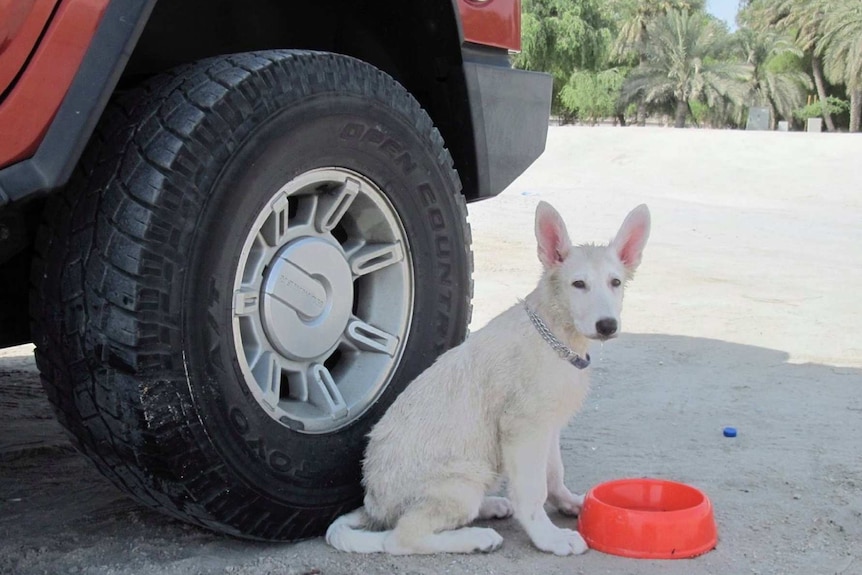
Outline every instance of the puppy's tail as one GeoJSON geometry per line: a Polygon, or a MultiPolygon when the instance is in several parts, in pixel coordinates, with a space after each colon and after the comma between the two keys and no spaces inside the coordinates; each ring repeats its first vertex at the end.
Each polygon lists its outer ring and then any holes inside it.
{"type": "Polygon", "coordinates": [[[377,532],[366,530],[371,521],[364,507],[360,508],[339,517],[328,528],[325,537],[327,543],[340,551],[362,553],[384,552],[384,541],[391,532],[387,531],[377,532]]]}

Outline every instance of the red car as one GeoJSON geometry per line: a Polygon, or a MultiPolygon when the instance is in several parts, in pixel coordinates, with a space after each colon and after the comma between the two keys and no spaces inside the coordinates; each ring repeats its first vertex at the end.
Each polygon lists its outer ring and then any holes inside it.
{"type": "Polygon", "coordinates": [[[465,203],[497,195],[544,150],[551,93],[550,76],[511,69],[509,55],[520,47],[519,0],[324,0],[300,3],[269,0],[0,0],[0,347],[33,341],[46,393],[76,445],[113,483],[150,506],[187,521],[231,534],[270,541],[319,535],[334,517],[361,503],[360,464],[366,434],[399,392],[443,351],[463,340],[470,315],[472,261],[465,203]]]}

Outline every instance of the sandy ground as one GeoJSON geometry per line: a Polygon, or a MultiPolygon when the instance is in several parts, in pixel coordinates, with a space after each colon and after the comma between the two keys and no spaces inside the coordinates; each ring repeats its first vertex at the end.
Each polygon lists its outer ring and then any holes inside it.
{"type": "MultiPolygon", "coordinates": [[[[574,241],[607,241],[631,207],[646,201],[653,213],[653,231],[640,272],[627,293],[622,338],[594,349],[593,388],[586,406],[562,437],[568,485],[580,491],[601,481],[628,476],[653,476],[688,482],[705,490],[715,504],[720,540],[716,550],[693,560],[649,561],[625,559],[591,551],[580,557],[558,558],[537,552],[511,519],[494,524],[506,540],[502,549],[490,555],[401,558],[340,555],[319,540],[279,545],[252,544],[204,532],[148,511],[116,491],[69,447],[40,390],[29,346],[0,351],[0,573],[183,574],[477,574],[862,574],[862,344],[860,290],[862,286],[862,137],[829,135],[561,127],[551,129],[546,154],[499,198],[471,206],[476,267],[474,330],[531,288],[539,274],[532,234],[533,209],[542,198],[561,210],[574,241]],[[738,427],[738,438],[723,438],[723,426],[738,427]]],[[[554,517],[559,524],[571,526],[573,521],[554,517]]]]}

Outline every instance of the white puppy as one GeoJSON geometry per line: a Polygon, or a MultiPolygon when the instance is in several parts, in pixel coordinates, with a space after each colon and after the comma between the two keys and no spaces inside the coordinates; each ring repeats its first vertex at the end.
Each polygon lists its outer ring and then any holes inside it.
{"type": "Polygon", "coordinates": [[[503,541],[494,529],[466,526],[477,518],[507,517],[514,514],[537,548],[559,555],[580,554],[588,548],[578,532],[554,526],[543,507],[546,501],[566,515],[578,514],[583,500],[565,487],[558,433],[582,404],[587,391],[588,339],[609,339],[618,335],[624,286],[639,265],[650,227],[649,211],[644,204],[632,210],[609,246],[572,246],[563,220],[552,206],[542,201],[537,208],[535,226],[539,257],[545,270],[537,287],[523,301],[504,312],[457,347],[445,353],[400,395],[371,432],[362,471],[366,494],[363,507],[337,519],[326,532],[327,543],[341,550],[356,552],[386,552],[394,554],[464,553],[495,550],[503,541]],[[509,498],[485,496],[506,480],[509,498]]]}

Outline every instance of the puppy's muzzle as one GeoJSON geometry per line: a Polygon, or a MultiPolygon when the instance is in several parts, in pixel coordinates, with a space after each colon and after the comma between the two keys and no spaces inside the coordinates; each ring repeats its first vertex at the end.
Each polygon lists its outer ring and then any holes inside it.
{"type": "Polygon", "coordinates": [[[599,339],[606,340],[616,336],[618,331],[618,321],[614,318],[602,318],[596,322],[596,332],[599,339]]]}

